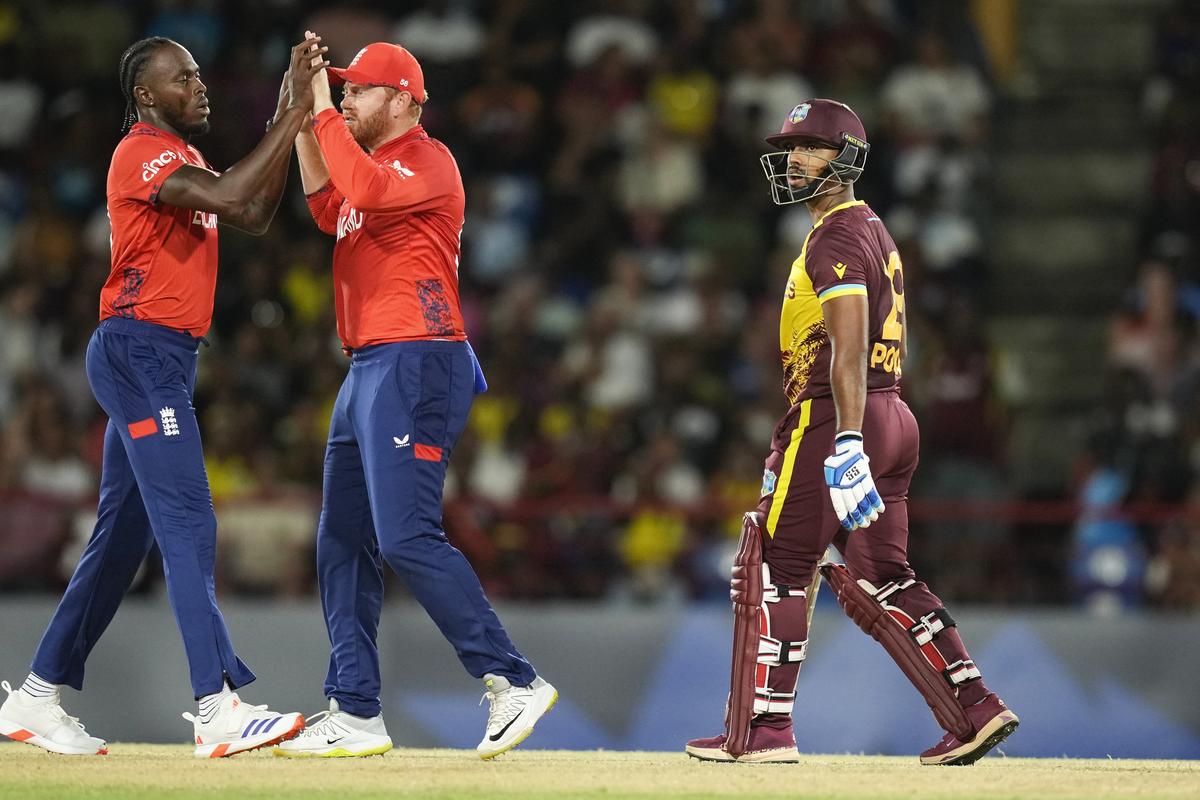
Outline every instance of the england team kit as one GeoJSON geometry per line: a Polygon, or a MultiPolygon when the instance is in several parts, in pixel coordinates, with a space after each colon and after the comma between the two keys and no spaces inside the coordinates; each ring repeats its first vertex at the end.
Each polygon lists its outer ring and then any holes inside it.
{"type": "Polygon", "coordinates": [[[139,121],[114,151],[107,182],[107,206],[112,225],[112,269],[101,293],[100,322],[87,347],[86,372],[95,397],[110,419],[105,432],[98,518],[94,532],[35,654],[31,670],[47,682],[82,688],[86,658],[112,618],[154,540],[161,551],[169,598],[184,642],[195,697],[220,692],[226,680],[234,689],[255,679],[236,654],[214,594],[216,523],[192,398],[195,387],[198,345],[211,323],[217,268],[218,235],[216,215],[162,204],[157,197],[166,179],[184,164],[210,169],[200,152],[175,135],[139,121]]]}
{"type": "Polygon", "coordinates": [[[333,271],[338,334],[352,361],[333,410],[324,470],[323,506],[318,533],[317,554],[321,596],[332,650],[325,691],[345,711],[361,718],[380,715],[380,675],[376,639],[383,597],[383,561],[391,566],[430,615],[472,676],[497,675],[517,686],[528,686],[537,675],[511,642],[465,556],[448,542],[442,527],[442,489],[451,452],[464,429],[474,395],[485,388],[482,373],[466,339],[458,296],[458,263],[465,205],[461,176],[450,152],[418,125],[366,155],[335,110],[326,110],[314,118],[314,127],[332,179],[307,199],[317,227],[336,237],[333,271]]]}

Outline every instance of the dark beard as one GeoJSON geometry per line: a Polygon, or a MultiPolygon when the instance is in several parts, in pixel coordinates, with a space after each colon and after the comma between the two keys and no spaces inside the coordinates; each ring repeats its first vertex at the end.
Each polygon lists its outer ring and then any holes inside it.
{"type": "Polygon", "coordinates": [[[205,119],[192,126],[184,128],[183,131],[188,138],[200,137],[208,133],[211,127],[209,119],[205,119]]]}
{"type": "Polygon", "coordinates": [[[186,139],[202,136],[209,132],[210,128],[210,121],[206,118],[194,123],[190,124],[185,123],[181,115],[170,114],[164,113],[164,119],[173,129],[177,131],[186,139]]]}

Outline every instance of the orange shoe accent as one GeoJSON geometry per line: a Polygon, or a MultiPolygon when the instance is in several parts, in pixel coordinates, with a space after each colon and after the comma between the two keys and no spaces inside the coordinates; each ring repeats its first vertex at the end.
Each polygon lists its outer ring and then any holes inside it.
{"type": "Polygon", "coordinates": [[[33,737],[35,734],[29,731],[22,729],[20,729],[8,735],[10,739],[21,742],[25,741],[33,737]]]}
{"type": "Polygon", "coordinates": [[[286,731],[278,736],[267,742],[263,743],[260,747],[272,746],[295,737],[305,728],[305,721],[303,717],[300,717],[290,730],[286,731]]]}
{"type": "Polygon", "coordinates": [[[99,755],[106,755],[108,754],[108,750],[106,746],[98,750],[96,754],[99,755]]]}
{"type": "Polygon", "coordinates": [[[223,743],[225,744],[218,745],[211,754],[209,758],[216,758],[223,757],[229,749],[229,743],[223,743]]]}

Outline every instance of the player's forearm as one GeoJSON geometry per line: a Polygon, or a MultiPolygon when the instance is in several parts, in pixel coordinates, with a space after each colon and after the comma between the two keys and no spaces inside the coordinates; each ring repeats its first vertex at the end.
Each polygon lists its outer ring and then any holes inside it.
{"type": "Polygon", "coordinates": [[[851,430],[861,431],[865,406],[867,383],[867,358],[869,343],[867,298],[865,294],[851,294],[832,298],[823,304],[822,309],[832,350],[830,372],[830,378],[837,417],[837,431],[851,430]]]}
{"type": "Polygon", "coordinates": [[[431,200],[447,190],[449,183],[423,169],[416,174],[410,172],[402,176],[392,169],[376,162],[357,144],[340,114],[326,113],[315,116],[314,132],[333,184],[340,193],[359,211],[394,210],[409,208],[431,200]]]}
{"type": "Polygon", "coordinates": [[[862,427],[867,389],[867,354],[865,346],[861,348],[848,347],[834,348],[831,364],[831,384],[837,419],[837,431],[861,431],[862,427]]]}
{"type": "Polygon", "coordinates": [[[315,135],[310,126],[304,126],[300,131],[295,140],[295,147],[299,164],[303,190],[305,194],[309,195],[326,185],[330,179],[330,173],[322,155],[315,135]]]}
{"type": "Polygon", "coordinates": [[[255,234],[260,234],[266,231],[280,203],[291,158],[291,146],[307,112],[299,108],[290,108],[284,112],[251,153],[236,164],[218,179],[216,191],[226,210],[218,212],[221,221],[255,234]]]}

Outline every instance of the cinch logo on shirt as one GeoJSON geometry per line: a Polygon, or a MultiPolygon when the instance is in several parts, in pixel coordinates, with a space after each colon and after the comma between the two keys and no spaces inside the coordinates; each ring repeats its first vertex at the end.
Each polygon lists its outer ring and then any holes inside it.
{"type": "Polygon", "coordinates": [[[346,216],[338,221],[337,230],[337,239],[340,240],[346,236],[362,227],[365,217],[364,213],[352,208],[350,208],[346,216]]]}
{"type": "Polygon", "coordinates": [[[146,182],[150,181],[161,169],[171,162],[181,158],[176,152],[167,150],[163,152],[153,160],[143,163],[142,181],[146,182]]]}
{"type": "Polygon", "coordinates": [[[204,228],[209,229],[213,229],[217,228],[218,220],[216,213],[208,213],[196,210],[192,219],[192,224],[199,225],[204,228]]]}

